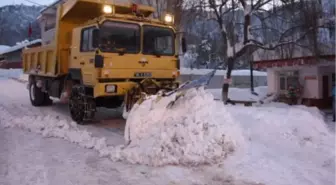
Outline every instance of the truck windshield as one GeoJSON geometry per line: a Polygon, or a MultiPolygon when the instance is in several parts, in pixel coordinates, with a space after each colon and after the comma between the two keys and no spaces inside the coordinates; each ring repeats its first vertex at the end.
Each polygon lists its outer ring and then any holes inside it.
{"type": "Polygon", "coordinates": [[[143,26],[143,54],[150,55],[162,55],[169,56],[174,55],[174,34],[172,29],[160,27],[153,26],[149,26],[145,25],[147,26],[143,26]]]}
{"type": "Polygon", "coordinates": [[[100,49],[104,52],[110,52],[121,53],[119,52],[128,53],[138,53],[140,50],[140,26],[136,24],[128,23],[115,22],[109,21],[105,21],[107,22],[103,23],[100,29],[100,49]]]}

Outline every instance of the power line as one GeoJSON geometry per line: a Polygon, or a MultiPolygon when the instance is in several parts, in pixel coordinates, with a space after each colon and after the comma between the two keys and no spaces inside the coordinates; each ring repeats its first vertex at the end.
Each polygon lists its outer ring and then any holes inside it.
{"type": "Polygon", "coordinates": [[[47,5],[43,5],[30,0],[24,0],[26,1],[36,5],[42,6],[46,6],[47,5]]]}

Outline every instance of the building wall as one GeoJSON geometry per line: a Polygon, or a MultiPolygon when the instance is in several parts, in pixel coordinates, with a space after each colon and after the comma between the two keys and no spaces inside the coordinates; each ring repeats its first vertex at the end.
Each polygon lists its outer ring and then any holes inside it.
{"type": "Polygon", "coordinates": [[[303,86],[303,98],[318,99],[322,98],[320,92],[319,94],[320,85],[320,81],[318,75],[318,67],[316,66],[305,66],[307,67],[302,67],[299,72],[300,76],[300,81],[303,86]],[[305,79],[305,77],[309,77],[307,76],[316,77],[316,79],[305,79]]]}
{"type": "Polygon", "coordinates": [[[56,23],[55,15],[43,15],[41,19],[40,18],[41,35],[42,44],[45,45],[51,43],[54,39],[55,33],[55,29],[54,27],[56,23]]]}
{"type": "Polygon", "coordinates": [[[293,67],[271,68],[267,68],[267,75],[268,93],[279,93],[280,91],[280,80],[279,73],[283,71],[287,71],[298,70],[299,72],[299,81],[300,83],[303,87],[303,98],[308,98],[317,99],[321,98],[321,94],[319,92],[319,85],[318,74],[318,67],[316,66],[297,66],[293,67]],[[315,76],[317,78],[315,79],[310,79],[304,80],[307,76],[311,77],[315,76]]]}
{"type": "Polygon", "coordinates": [[[268,93],[270,94],[278,92],[278,86],[277,71],[275,69],[269,68],[267,70],[267,77],[268,93]]]}
{"type": "Polygon", "coordinates": [[[334,82],[332,82],[332,76],[333,72],[335,75],[335,64],[332,66],[322,66],[318,68],[319,76],[318,75],[319,79],[319,83],[320,81],[319,88],[319,92],[321,99],[323,96],[323,82],[322,80],[324,75],[328,76],[329,87],[328,91],[329,89],[329,96],[332,96],[332,87],[334,82]]]}
{"type": "Polygon", "coordinates": [[[6,61],[11,62],[16,62],[21,61],[21,57],[22,49],[12,52],[4,54],[5,58],[6,61]]]}

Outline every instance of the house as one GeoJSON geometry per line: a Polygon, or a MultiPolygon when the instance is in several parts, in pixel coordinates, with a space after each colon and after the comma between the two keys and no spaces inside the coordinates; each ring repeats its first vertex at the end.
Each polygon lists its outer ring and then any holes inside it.
{"type": "Polygon", "coordinates": [[[57,7],[58,4],[66,2],[66,0],[56,0],[56,1],[45,8],[41,10],[40,15],[37,19],[40,25],[41,31],[41,35],[42,45],[52,44],[50,43],[54,40],[55,32],[56,21],[57,7]]]}
{"type": "Polygon", "coordinates": [[[36,47],[41,45],[41,39],[36,39],[38,40],[28,41],[27,40],[16,44],[15,46],[9,47],[1,51],[0,52],[0,68],[21,68],[22,62],[21,56],[22,54],[22,50],[26,47],[36,47]],[[2,61],[1,59],[2,57],[2,61]]]}
{"type": "MultiPolygon", "coordinates": [[[[325,4],[321,4],[321,10],[324,10],[323,15],[318,18],[316,22],[324,26],[317,27],[314,38],[304,37],[298,43],[294,43],[279,47],[275,50],[271,51],[261,50],[256,51],[253,55],[254,67],[257,69],[262,69],[267,70],[267,75],[268,93],[278,95],[278,100],[284,102],[288,102],[288,90],[292,87],[297,90],[296,93],[298,101],[293,103],[303,104],[309,106],[315,106],[322,109],[327,109],[332,107],[332,101],[331,97],[332,93],[332,87],[335,82],[335,29],[334,24],[335,12],[331,11],[328,12],[325,4]]],[[[305,31],[297,30],[296,32],[285,38],[291,41],[303,34],[305,31]]],[[[314,0],[312,3],[316,3],[314,0]]],[[[276,20],[280,22],[282,20],[276,20]]],[[[286,26],[290,27],[291,25],[286,26]]]]}
{"type": "Polygon", "coordinates": [[[286,96],[288,89],[290,85],[297,87],[299,85],[302,87],[301,92],[299,96],[302,98],[302,104],[309,106],[315,106],[321,108],[331,108],[332,104],[331,94],[332,90],[332,85],[335,84],[335,55],[324,55],[317,58],[310,56],[287,59],[270,60],[256,61],[254,64],[255,68],[260,69],[267,69],[267,73],[268,93],[277,93],[282,101],[286,101],[286,96]]]}

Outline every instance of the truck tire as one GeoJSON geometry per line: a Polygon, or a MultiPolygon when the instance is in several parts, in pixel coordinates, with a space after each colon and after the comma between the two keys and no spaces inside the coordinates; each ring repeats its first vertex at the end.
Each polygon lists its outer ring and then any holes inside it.
{"type": "Polygon", "coordinates": [[[44,105],[45,101],[45,93],[41,91],[41,89],[36,86],[36,83],[32,82],[29,85],[29,93],[31,104],[34,106],[40,106],[44,105]]]}
{"type": "Polygon", "coordinates": [[[74,121],[78,124],[83,125],[85,124],[85,121],[89,121],[93,119],[95,115],[95,101],[91,98],[84,95],[83,89],[81,85],[74,85],[72,88],[69,99],[69,109],[70,115],[73,121],[74,121]]]}

